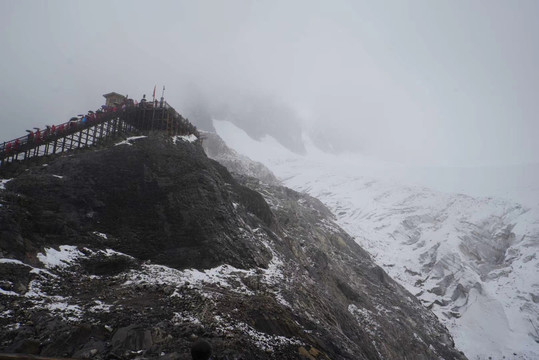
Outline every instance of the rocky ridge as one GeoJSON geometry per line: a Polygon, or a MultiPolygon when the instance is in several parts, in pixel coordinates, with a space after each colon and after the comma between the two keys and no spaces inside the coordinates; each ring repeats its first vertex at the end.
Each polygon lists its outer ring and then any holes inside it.
{"type": "MultiPolygon", "coordinates": [[[[390,276],[403,285],[437,315],[453,334],[457,347],[472,359],[508,358],[531,360],[539,357],[539,303],[537,271],[539,264],[536,254],[539,243],[539,212],[531,200],[527,206],[510,200],[441,192],[406,182],[416,177],[402,177],[406,169],[393,167],[356,156],[350,157],[335,157],[309,147],[309,156],[299,156],[276,146],[271,140],[258,142],[241,135],[241,131],[219,121],[218,131],[240,151],[251,154],[271,168],[287,187],[319,198],[336,215],[336,222],[354,238],[390,276]]],[[[529,195],[533,199],[533,190],[529,195]]]]}
{"type": "Polygon", "coordinates": [[[489,198],[476,198],[460,194],[446,194],[419,187],[396,185],[366,176],[343,176],[337,171],[318,174],[310,173],[310,180],[305,179],[308,171],[298,167],[296,176],[287,176],[286,184],[299,191],[303,190],[322,200],[337,216],[337,223],[353,235],[358,243],[395,279],[421,300],[425,306],[433,310],[452,333],[458,347],[471,358],[481,359],[509,357],[530,360],[539,357],[539,318],[537,270],[539,266],[536,251],[539,245],[539,217],[536,209],[527,208],[511,201],[489,198]]]}
{"type": "Polygon", "coordinates": [[[0,286],[1,308],[0,351],[83,358],[143,358],[188,359],[188,348],[196,338],[205,338],[213,344],[216,359],[434,359],[465,359],[455,348],[450,335],[431,312],[392,279],[335,223],[332,215],[318,200],[283,187],[264,183],[247,176],[233,177],[223,166],[207,158],[198,142],[154,136],[125,142],[121,145],[51,159],[45,164],[16,169],[7,175],[0,190],[0,286]]]}
{"type": "Polygon", "coordinates": [[[280,185],[280,181],[275,176],[264,164],[252,160],[248,157],[239,153],[227,146],[225,142],[214,132],[201,132],[202,136],[204,140],[202,144],[206,153],[211,159],[215,160],[228,169],[232,173],[244,175],[256,178],[268,184],[275,185],[280,185]]]}

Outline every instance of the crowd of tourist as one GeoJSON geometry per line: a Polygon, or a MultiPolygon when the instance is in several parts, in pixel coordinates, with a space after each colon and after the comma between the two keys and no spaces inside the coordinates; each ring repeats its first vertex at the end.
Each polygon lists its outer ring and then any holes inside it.
{"type": "Polygon", "coordinates": [[[108,118],[110,113],[115,113],[126,110],[131,107],[140,106],[147,106],[145,99],[139,103],[127,98],[121,103],[114,106],[108,106],[104,105],[96,111],[90,111],[86,114],[71,118],[68,122],[57,125],[47,126],[43,129],[35,128],[32,130],[26,130],[28,135],[4,143],[0,143],[0,154],[4,157],[21,151],[25,148],[32,147],[48,140],[63,136],[76,130],[90,126],[100,122],[104,117],[108,118]]]}
{"type": "Polygon", "coordinates": [[[131,108],[150,108],[152,109],[161,108],[165,105],[162,97],[160,102],[156,99],[153,101],[147,101],[145,94],[140,102],[126,97],[121,103],[117,103],[113,106],[102,105],[97,111],[90,111],[86,114],[82,114],[71,118],[68,122],[58,125],[46,126],[45,129],[34,128],[33,130],[26,130],[28,135],[4,143],[0,143],[0,156],[5,157],[36,146],[42,143],[74,132],[91,126],[102,121],[105,117],[109,118],[111,113],[124,112],[131,108]]]}

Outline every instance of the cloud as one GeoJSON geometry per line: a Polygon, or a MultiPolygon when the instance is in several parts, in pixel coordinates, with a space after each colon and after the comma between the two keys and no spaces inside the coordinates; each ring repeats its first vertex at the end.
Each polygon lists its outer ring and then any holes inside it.
{"type": "Polygon", "coordinates": [[[162,1],[158,2],[58,1],[39,2],[6,0],[0,3],[1,29],[0,44],[3,50],[2,84],[0,138],[4,140],[22,135],[25,128],[63,122],[74,114],[98,107],[103,101],[102,94],[113,90],[136,97],[151,93],[154,85],[166,85],[166,100],[204,125],[209,117],[235,119],[254,137],[283,130],[281,141],[301,152],[301,133],[307,133],[324,149],[360,151],[390,160],[444,165],[534,162],[539,149],[533,135],[539,132],[538,114],[539,74],[534,68],[539,61],[538,23],[534,17],[539,9],[537,2],[527,1],[511,4],[501,1],[482,3],[443,1],[384,2],[366,3],[347,1],[277,1],[265,2],[243,1],[162,1]]]}

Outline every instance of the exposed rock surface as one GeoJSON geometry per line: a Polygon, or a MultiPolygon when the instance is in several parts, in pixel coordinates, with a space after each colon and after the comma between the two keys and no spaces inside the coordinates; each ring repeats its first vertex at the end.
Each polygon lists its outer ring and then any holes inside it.
{"type": "MultiPolygon", "coordinates": [[[[457,347],[470,358],[481,360],[509,358],[523,360],[539,360],[539,276],[539,262],[536,254],[539,247],[539,208],[523,206],[508,200],[443,193],[419,186],[411,186],[381,175],[373,176],[365,175],[370,171],[366,165],[354,168],[350,162],[333,157],[303,157],[278,155],[266,162],[286,185],[298,191],[307,193],[323,201],[336,216],[336,222],[358,242],[390,276],[404,286],[437,315],[452,333],[457,347]]],[[[255,149],[254,153],[264,153],[264,149],[255,149]]]]}
{"type": "Polygon", "coordinates": [[[144,358],[189,359],[189,347],[198,338],[207,339],[213,346],[216,359],[465,359],[463,355],[454,349],[452,338],[431,312],[387,275],[332,219],[332,215],[318,200],[283,187],[266,184],[248,177],[233,178],[224,167],[206,157],[201,145],[151,136],[125,145],[78,153],[50,160],[48,166],[37,166],[7,174],[0,195],[0,352],[21,352],[50,356],[89,358],[144,358]]]}
{"type": "Polygon", "coordinates": [[[264,164],[252,160],[246,156],[238,153],[234,150],[228,147],[224,141],[215,132],[201,132],[204,139],[202,144],[206,153],[210,158],[215,160],[226,167],[231,173],[239,174],[257,178],[268,184],[275,185],[279,185],[280,183],[273,173],[264,164]]]}

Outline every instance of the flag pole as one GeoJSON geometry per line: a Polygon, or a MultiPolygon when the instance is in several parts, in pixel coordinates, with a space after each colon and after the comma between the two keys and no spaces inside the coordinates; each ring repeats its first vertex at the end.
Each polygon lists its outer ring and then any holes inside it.
{"type": "Polygon", "coordinates": [[[161,108],[164,104],[164,97],[165,87],[163,84],[162,95],[160,100],[161,108]]]}

